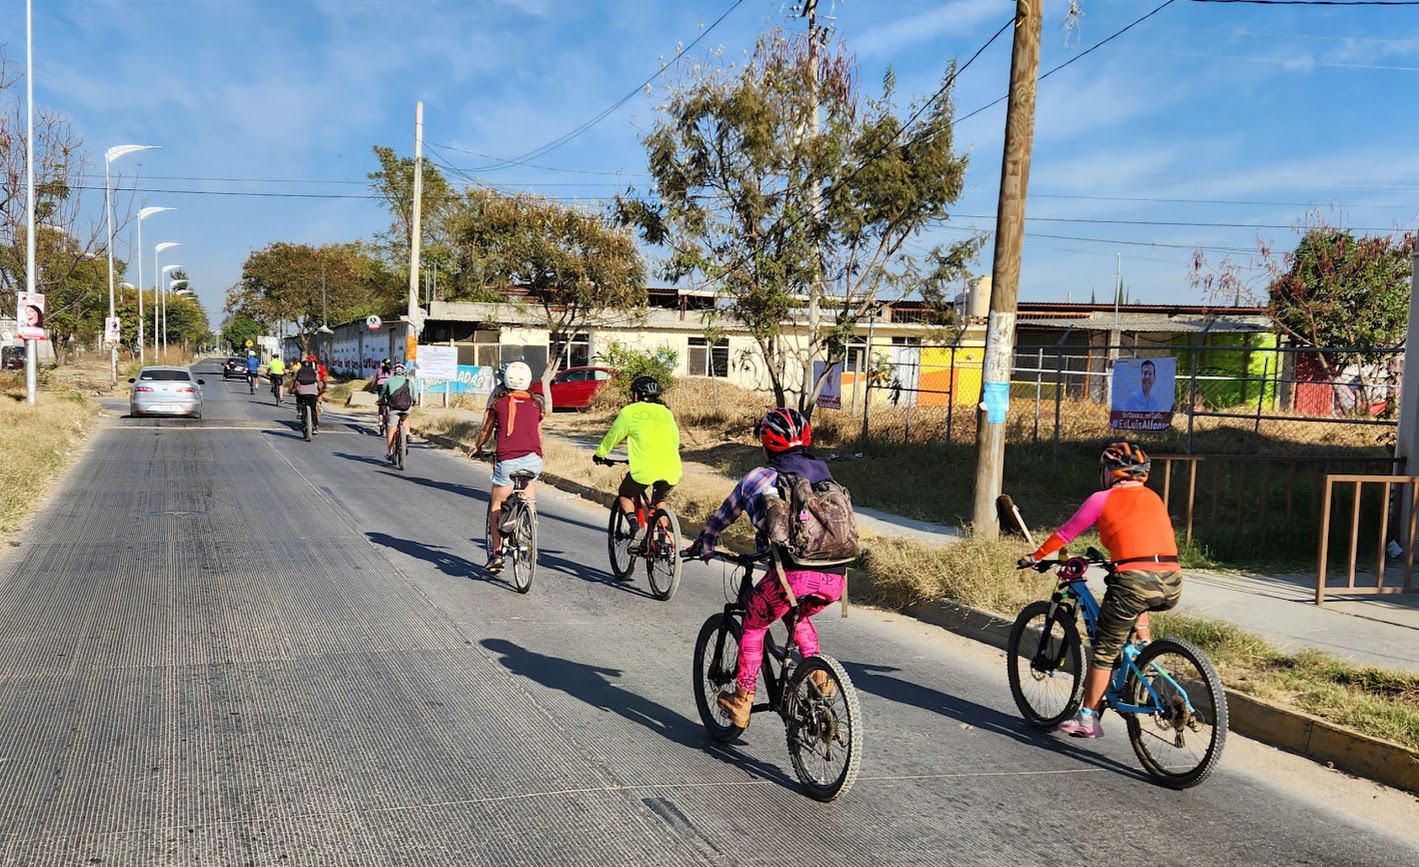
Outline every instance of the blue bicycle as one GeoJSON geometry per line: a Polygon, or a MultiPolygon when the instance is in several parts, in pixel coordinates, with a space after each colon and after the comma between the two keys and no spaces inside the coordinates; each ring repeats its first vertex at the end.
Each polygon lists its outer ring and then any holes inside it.
{"type": "MultiPolygon", "coordinates": [[[[1132,747],[1146,771],[1164,785],[1181,790],[1201,783],[1216,768],[1226,739],[1228,717],[1225,693],[1211,664],[1199,648],[1181,639],[1164,638],[1143,644],[1131,633],[1115,666],[1103,703],[1124,717],[1132,747]]],[[[1103,566],[1112,576],[1115,566],[1091,546],[1085,556],[1035,565],[1042,572],[1054,566],[1060,582],[1050,599],[1029,604],[1015,620],[1007,645],[1008,677],[1013,698],[1022,715],[1033,727],[1049,730],[1076,713],[1082,703],[1085,654],[1077,623],[1081,613],[1091,645],[1095,640],[1100,608],[1084,578],[1090,565],[1103,566]]]]}

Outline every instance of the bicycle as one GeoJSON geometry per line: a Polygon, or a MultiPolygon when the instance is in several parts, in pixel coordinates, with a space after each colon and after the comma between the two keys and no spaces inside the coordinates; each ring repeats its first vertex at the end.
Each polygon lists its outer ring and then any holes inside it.
{"type": "MultiPolygon", "coordinates": [[[[1201,649],[1182,639],[1162,638],[1145,644],[1137,641],[1135,632],[1131,632],[1111,676],[1103,704],[1124,717],[1132,747],[1146,771],[1165,786],[1177,789],[1191,788],[1206,779],[1217,765],[1226,740],[1228,721],[1226,697],[1215,670],[1201,649]]],[[[1084,577],[1090,565],[1101,565],[1113,576],[1116,567],[1092,546],[1084,556],[1034,565],[1041,573],[1054,566],[1060,581],[1050,599],[1034,602],[1022,609],[1011,630],[1007,646],[1008,677],[1013,698],[1025,720],[1038,729],[1048,730],[1077,713],[1083,701],[1084,651],[1076,620],[1082,614],[1090,644],[1094,644],[1100,608],[1084,577]]]]}
{"type": "Polygon", "coordinates": [[[391,454],[393,463],[399,470],[404,471],[406,463],[409,437],[403,420],[407,418],[408,412],[399,412],[400,423],[396,424],[394,446],[391,454]]]}
{"type": "Polygon", "coordinates": [[[275,401],[275,405],[279,407],[282,402],[282,378],[278,375],[269,376],[271,384],[271,391],[275,401]]]}
{"type": "MultiPolygon", "coordinates": [[[[827,803],[848,792],[860,771],[864,742],[859,701],[851,680],[839,661],[821,653],[795,660],[797,649],[795,632],[799,611],[798,600],[785,584],[791,607],[782,620],[788,634],[781,647],[771,631],[765,634],[765,651],[760,668],[768,701],[753,705],[752,713],[770,710],[777,712],[786,725],[787,744],[795,773],[810,797],[827,803]],[[821,686],[812,675],[821,673],[826,684],[821,686]]],[[[720,743],[732,742],[743,733],[716,703],[720,695],[735,688],[738,663],[738,650],[748,603],[754,588],[752,578],[754,565],[770,559],[771,555],[748,555],[717,552],[715,556],[741,569],[736,597],[725,604],[723,611],[708,618],[698,632],[693,659],[694,698],[702,721],[711,738],[720,743]]],[[[775,556],[770,567],[782,574],[781,565],[775,556]]],[[[689,559],[693,546],[681,554],[689,559]]]]}
{"type": "Polygon", "coordinates": [[[249,390],[249,395],[254,395],[257,378],[257,374],[255,372],[248,370],[246,377],[248,382],[249,390]]]}
{"type": "Polygon", "coordinates": [[[535,500],[526,495],[526,486],[536,478],[536,474],[520,469],[510,475],[514,488],[503,503],[501,530],[503,536],[501,550],[495,551],[492,546],[491,501],[485,519],[485,549],[490,558],[497,554],[510,563],[514,588],[520,593],[526,593],[530,590],[537,568],[537,533],[538,521],[535,500]]]}
{"type": "MultiPolygon", "coordinates": [[[[657,600],[666,601],[674,594],[681,577],[682,565],[677,548],[680,537],[678,518],[668,506],[655,509],[650,520],[654,531],[649,530],[646,514],[651,507],[642,489],[634,499],[636,526],[632,527],[629,516],[620,508],[619,498],[612,500],[608,528],[608,551],[612,573],[617,580],[627,580],[634,570],[636,557],[644,559],[652,596],[657,600]],[[633,549],[631,543],[637,531],[645,529],[640,547],[633,549]]],[[[600,461],[606,465],[628,464],[629,460],[605,458],[600,461]]]]}
{"type": "Polygon", "coordinates": [[[300,421],[304,439],[309,442],[318,431],[318,410],[313,401],[302,401],[298,395],[297,400],[297,410],[300,416],[300,421]]]}
{"type": "Polygon", "coordinates": [[[388,429],[387,410],[383,401],[377,401],[376,405],[379,421],[379,435],[381,439],[387,442],[388,429]]]}

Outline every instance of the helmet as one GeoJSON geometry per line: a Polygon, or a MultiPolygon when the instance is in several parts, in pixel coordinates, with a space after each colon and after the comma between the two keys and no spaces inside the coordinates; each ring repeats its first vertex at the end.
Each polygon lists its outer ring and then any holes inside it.
{"type": "Polygon", "coordinates": [[[313,352],[307,356],[306,360],[310,362],[319,362],[317,357],[313,352]]]}
{"type": "Polygon", "coordinates": [[[406,371],[406,365],[402,362],[394,362],[392,372],[396,375],[403,375],[406,371]]]}
{"type": "Polygon", "coordinates": [[[530,368],[526,363],[520,361],[509,364],[505,369],[503,378],[505,386],[509,389],[515,391],[523,391],[529,388],[532,382],[532,373],[530,368]]]}
{"type": "Polygon", "coordinates": [[[662,393],[661,385],[655,377],[647,375],[635,377],[631,384],[631,392],[633,396],[648,399],[658,398],[662,393]]]}
{"type": "Polygon", "coordinates": [[[253,357],[257,354],[252,350],[248,350],[248,357],[253,357]]]}
{"type": "Polygon", "coordinates": [[[1126,442],[1117,442],[1106,447],[1101,456],[1101,482],[1106,489],[1119,481],[1127,480],[1143,482],[1148,479],[1152,464],[1146,453],[1139,447],[1126,442]]]}
{"type": "Polygon", "coordinates": [[[389,367],[392,363],[392,359],[385,357],[380,363],[380,367],[389,367]]]}
{"type": "Polygon", "coordinates": [[[812,444],[812,432],[810,423],[801,413],[794,409],[778,408],[769,412],[755,427],[755,432],[765,449],[772,453],[783,452],[795,447],[806,447],[812,444]]]}

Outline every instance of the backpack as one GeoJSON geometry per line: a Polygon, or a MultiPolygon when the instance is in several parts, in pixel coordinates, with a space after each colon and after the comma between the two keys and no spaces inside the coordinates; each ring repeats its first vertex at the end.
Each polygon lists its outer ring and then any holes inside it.
{"type": "Polygon", "coordinates": [[[811,568],[847,564],[858,557],[860,548],[849,491],[832,478],[810,485],[806,478],[793,473],[779,472],[777,482],[778,497],[767,498],[769,541],[781,546],[792,565],[811,568]]]}
{"type": "Polygon", "coordinates": [[[318,383],[318,369],[315,363],[306,362],[295,372],[295,381],[300,384],[305,385],[312,385],[318,383]]]}
{"type": "Polygon", "coordinates": [[[398,388],[389,393],[386,399],[386,403],[389,408],[398,411],[407,411],[412,407],[413,401],[407,378],[398,388]]]}

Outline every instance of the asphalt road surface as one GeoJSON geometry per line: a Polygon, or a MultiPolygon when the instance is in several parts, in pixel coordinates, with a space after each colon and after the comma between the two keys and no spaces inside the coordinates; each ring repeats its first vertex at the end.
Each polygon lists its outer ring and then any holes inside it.
{"type": "Polygon", "coordinates": [[[835,606],[817,617],[825,650],[844,662],[861,693],[868,747],[856,787],[837,804],[817,804],[798,790],[778,717],[760,714],[739,744],[716,747],[702,733],[689,687],[691,650],[700,623],[723,603],[722,567],[688,564],[678,596],[666,603],[648,597],[644,576],[622,585],[607,576],[603,511],[548,488],[540,492],[542,569],[527,596],[480,571],[488,467],[420,444],[402,473],[387,465],[366,417],[329,413],[315,442],[302,442],[291,402],[279,408],[208,365],[204,421],[114,419],[0,564],[0,857],[5,864],[626,864],[1237,864],[1419,864],[1415,823],[1404,837],[1365,820],[1366,804],[1342,803],[1231,755],[1246,744],[1234,736],[1219,771],[1200,788],[1179,793],[1153,785],[1139,769],[1120,727],[1096,743],[1036,734],[1017,718],[998,653],[884,613],[858,608],[844,621],[835,606]]]}

